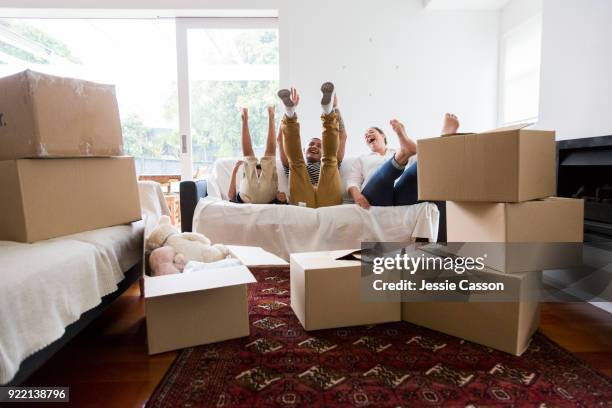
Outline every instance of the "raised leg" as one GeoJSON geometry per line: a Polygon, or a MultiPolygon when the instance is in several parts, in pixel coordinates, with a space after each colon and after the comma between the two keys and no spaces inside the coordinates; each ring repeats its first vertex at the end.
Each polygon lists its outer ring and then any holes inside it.
{"type": "Polygon", "coordinates": [[[289,185],[290,203],[296,205],[300,203],[305,203],[307,207],[316,208],[316,200],[314,188],[310,181],[301,147],[300,128],[296,115],[289,117],[285,115],[282,122],[283,143],[283,147],[289,163],[289,185]]]}
{"type": "Polygon", "coordinates": [[[242,108],[241,119],[242,117],[242,128],[241,141],[243,153],[243,156],[255,156],[254,151],[252,145],[251,137],[249,129],[248,120],[248,108],[242,108]]]}
{"type": "Polygon", "coordinates": [[[368,200],[371,205],[376,206],[394,206],[394,188],[395,180],[402,175],[403,170],[393,163],[393,159],[389,159],[381,166],[376,170],[361,192],[368,200]]]}
{"type": "Polygon", "coordinates": [[[393,204],[399,206],[416,204],[418,201],[418,190],[417,167],[417,163],[415,162],[406,168],[396,182],[393,189],[393,204]]]}
{"type": "Polygon", "coordinates": [[[267,107],[268,113],[268,132],[265,149],[264,156],[276,156],[276,151],[275,128],[275,105],[271,105],[267,107]]]}
{"type": "Polygon", "coordinates": [[[321,117],[323,125],[322,140],[322,163],[320,176],[316,191],[316,199],[317,207],[322,207],[342,204],[342,182],[339,172],[337,155],[339,143],[339,126],[336,114],[333,110],[330,114],[323,114],[321,117]]]}

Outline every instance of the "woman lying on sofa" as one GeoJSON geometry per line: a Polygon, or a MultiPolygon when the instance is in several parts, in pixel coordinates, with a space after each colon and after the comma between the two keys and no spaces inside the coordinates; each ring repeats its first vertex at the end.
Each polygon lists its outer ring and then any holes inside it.
{"type": "Polygon", "coordinates": [[[287,202],[285,194],[278,191],[278,178],[276,166],[275,114],[275,107],[272,105],[267,107],[268,113],[268,132],[264,156],[258,161],[253,150],[248,121],[248,108],[242,108],[242,136],[241,140],[244,158],[236,163],[232,172],[228,193],[229,200],[238,203],[266,204],[270,203],[281,204],[287,202]],[[236,175],[242,165],[244,167],[242,180],[238,192],[236,188],[236,175]]]}
{"type": "MultiPolygon", "coordinates": [[[[396,119],[389,121],[399,139],[400,147],[398,151],[387,147],[387,138],[379,127],[370,127],[365,134],[365,142],[371,152],[361,156],[355,161],[347,178],[347,189],[349,194],[357,204],[363,208],[367,209],[371,206],[392,206],[411,205],[418,202],[417,174],[417,165],[416,161],[417,147],[415,142],[408,137],[403,124],[396,119]]],[[[442,135],[457,133],[459,125],[458,119],[455,115],[446,113],[444,120],[442,135]]]]}

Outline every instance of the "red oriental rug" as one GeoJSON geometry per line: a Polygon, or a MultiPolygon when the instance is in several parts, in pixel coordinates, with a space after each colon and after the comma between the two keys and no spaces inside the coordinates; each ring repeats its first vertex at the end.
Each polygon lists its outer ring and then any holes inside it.
{"type": "Polygon", "coordinates": [[[612,407],[612,380],[577,359],[540,333],[535,335],[528,350],[520,358],[404,322],[305,332],[292,311],[289,299],[289,273],[287,268],[253,270],[258,282],[249,286],[249,307],[251,334],[248,338],[237,339],[183,350],[147,403],[147,407],[303,407],[326,406],[357,407],[365,406],[380,407],[450,406],[455,407],[527,406],[536,407],[612,407]]]}

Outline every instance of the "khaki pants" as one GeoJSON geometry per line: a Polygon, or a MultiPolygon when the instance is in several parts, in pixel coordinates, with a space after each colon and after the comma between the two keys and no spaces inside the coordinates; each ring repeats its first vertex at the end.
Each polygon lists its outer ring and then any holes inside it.
{"type": "Polygon", "coordinates": [[[336,112],[321,116],[323,126],[322,139],[322,161],[321,170],[317,186],[312,186],[306,167],[301,143],[299,122],[296,115],[289,118],[284,116],[282,129],[284,150],[289,162],[289,200],[291,204],[297,205],[301,202],[305,203],[307,207],[315,208],[342,204],[342,184],[338,166],[337,154],[339,143],[339,127],[336,112]]]}
{"type": "Polygon", "coordinates": [[[241,200],[246,203],[261,204],[266,204],[272,202],[276,197],[278,189],[278,179],[276,165],[276,158],[273,156],[263,156],[260,161],[261,171],[259,177],[257,174],[257,158],[253,156],[246,156],[244,159],[244,172],[239,191],[241,200]]]}

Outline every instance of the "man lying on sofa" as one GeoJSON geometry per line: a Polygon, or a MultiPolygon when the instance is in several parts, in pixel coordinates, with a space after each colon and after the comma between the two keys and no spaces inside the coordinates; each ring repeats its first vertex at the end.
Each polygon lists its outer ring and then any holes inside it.
{"type": "Polygon", "coordinates": [[[295,88],[279,90],[278,95],[283,103],[285,111],[278,140],[280,146],[281,160],[289,177],[289,187],[290,203],[315,208],[342,204],[342,184],[339,172],[339,166],[344,154],[346,139],[346,134],[340,113],[335,109],[336,99],[334,93],[334,84],[327,82],[321,86],[322,97],[321,104],[323,112],[321,118],[323,125],[322,138],[311,138],[307,148],[302,152],[299,124],[295,110],[299,103],[299,94],[295,88]]]}

